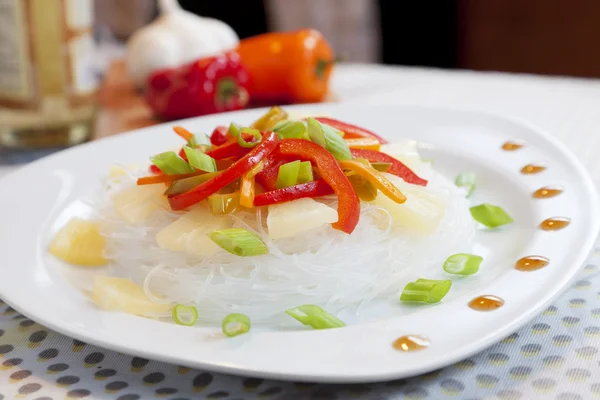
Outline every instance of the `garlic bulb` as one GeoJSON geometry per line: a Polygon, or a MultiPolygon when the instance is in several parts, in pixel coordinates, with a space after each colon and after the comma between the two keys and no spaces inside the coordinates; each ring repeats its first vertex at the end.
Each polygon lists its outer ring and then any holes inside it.
{"type": "Polygon", "coordinates": [[[176,0],[158,0],[161,15],[156,20],[136,32],[129,40],[127,46],[127,62],[128,72],[138,87],[144,87],[149,74],[159,69],[177,67],[201,58],[213,56],[238,47],[239,38],[230,26],[216,19],[201,17],[182,9],[176,0]]]}

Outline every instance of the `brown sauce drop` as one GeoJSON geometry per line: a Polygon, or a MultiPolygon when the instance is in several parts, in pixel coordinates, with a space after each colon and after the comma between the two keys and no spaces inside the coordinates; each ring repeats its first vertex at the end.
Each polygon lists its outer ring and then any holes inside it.
{"type": "Polygon", "coordinates": [[[521,173],[524,174],[536,174],[541,172],[545,170],[546,168],[545,166],[537,164],[528,164],[521,169],[521,173]]]}
{"type": "Polygon", "coordinates": [[[537,190],[533,193],[533,197],[538,199],[555,197],[563,192],[563,190],[559,188],[545,187],[544,187],[537,190]]]}
{"type": "Polygon", "coordinates": [[[501,307],[504,305],[504,300],[496,296],[490,295],[482,295],[471,300],[468,304],[469,307],[477,311],[492,311],[501,307]]]}
{"type": "Polygon", "coordinates": [[[392,345],[396,350],[409,352],[410,351],[414,351],[421,350],[428,347],[430,343],[428,339],[424,337],[416,335],[405,335],[407,336],[402,336],[395,340],[392,345]]]}
{"type": "Polygon", "coordinates": [[[565,217],[553,217],[545,220],[540,223],[540,229],[547,231],[555,231],[560,230],[564,228],[570,224],[570,219],[565,217]]]}
{"type": "Polygon", "coordinates": [[[519,149],[523,147],[523,144],[511,141],[506,141],[501,147],[503,150],[508,151],[514,151],[519,149]]]}
{"type": "Polygon", "coordinates": [[[540,256],[527,256],[519,259],[515,265],[515,269],[522,271],[532,271],[540,269],[546,267],[550,262],[550,260],[544,257],[540,256]]]}

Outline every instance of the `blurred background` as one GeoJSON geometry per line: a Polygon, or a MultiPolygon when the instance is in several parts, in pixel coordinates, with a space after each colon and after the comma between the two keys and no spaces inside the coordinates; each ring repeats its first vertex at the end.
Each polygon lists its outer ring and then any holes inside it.
{"type": "MultiPolygon", "coordinates": [[[[600,56],[596,44],[600,34],[600,2],[596,0],[432,0],[409,1],[389,0],[179,0],[179,5],[190,13],[219,20],[231,27],[240,40],[270,32],[286,32],[312,27],[321,33],[336,56],[342,56],[344,62],[437,68],[569,76],[591,78],[600,76],[600,56]]],[[[160,14],[159,4],[174,4],[171,0],[0,0],[0,164],[21,163],[80,142],[162,122],[155,107],[149,107],[140,84],[135,85],[126,63],[128,41],[141,29],[156,21],[160,14]]],[[[252,103],[255,97],[249,88],[251,102],[243,107],[287,103],[281,102],[252,103]]],[[[326,87],[318,101],[336,100],[335,93],[328,93],[326,87]]],[[[151,47],[165,36],[159,34],[145,44],[151,47]]],[[[187,48],[200,47],[192,40],[187,48]]]]}
{"type": "MultiPolygon", "coordinates": [[[[324,34],[337,54],[345,54],[348,61],[421,66],[593,77],[600,77],[600,54],[596,50],[597,40],[600,36],[600,2],[593,0],[443,0],[398,1],[391,0],[179,0],[182,7],[197,14],[216,18],[226,22],[243,38],[269,31],[284,31],[307,27],[315,28],[324,34]]],[[[95,0],[96,34],[99,40],[111,38],[124,41],[137,29],[155,18],[157,11],[154,0],[95,0]]]]}

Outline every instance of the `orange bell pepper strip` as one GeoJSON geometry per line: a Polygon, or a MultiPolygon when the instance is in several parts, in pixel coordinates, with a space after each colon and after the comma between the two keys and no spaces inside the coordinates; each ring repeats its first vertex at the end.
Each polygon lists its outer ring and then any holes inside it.
{"type": "Polygon", "coordinates": [[[244,39],[240,41],[237,51],[251,78],[248,87],[248,91],[252,100],[272,103],[278,101],[307,103],[308,102],[320,102],[326,97],[329,86],[329,81],[333,66],[336,61],[331,47],[322,34],[315,30],[306,29],[289,32],[276,32],[259,35],[244,39]]]}
{"type": "Polygon", "coordinates": [[[318,180],[279,189],[256,195],[254,201],[254,206],[264,206],[282,203],[304,198],[314,198],[334,194],[333,189],[322,179],[318,179],[318,180]]]}
{"type": "Polygon", "coordinates": [[[173,210],[181,210],[194,205],[205,199],[210,195],[222,189],[233,182],[252,169],[277,148],[278,142],[277,133],[269,132],[264,135],[260,143],[251,150],[227,169],[213,178],[205,182],[186,192],[170,197],[169,202],[173,210]]]}
{"type": "Polygon", "coordinates": [[[284,155],[295,156],[305,160],[309,160],[315,165],[322,179],[331,187],[338,198],[338,221],[332,224],[333,228],[340,230],[349,234],[353,232],[358,222],[360,214],[360,201],[352,185],[340,167],[337,161],[332,154],[317,144],[303,139],[283,139],[279,145],[279,153],[284,155]]]}
{"type": "Polygon", "coordinates": [[[326,124],[345,133],[344,137],[349,139],[354,138],[375,138],[382,144],[389,143],[386,139],[371,131],[361,127],[337,120],[331,118],[323,117],[315,117],[316,120],[324,124],[326,124]]]}
{"type": "Polygon", "coordinates": [[[375,138],[349,138],[345,140],[349,147],[350,148],[371,150],[378,151],[380,150],[381,143],[375,138]]]}
{"type": "Polygon", "coordinates": [[[406,196],[391,182],[375,169],[369,165],[366,165],[358,161],[350,160],[342,160],[337,161],[342,169],[353,171],[364,178],[383,193],[385,195],[395,202],[401,204],[406,201],[406,196]]]}
{"type": "Polygon", "coordinates": [[[428,182],[417,175],[409,168],[401,162],[388,154],[376,151],[363,149],[350,149],[354,158],[363,158],[371,162],[382,162],[391,164],[390,168],[385,172],[398,176],[408,183],[422,186],[426,186],[428,182]]]}

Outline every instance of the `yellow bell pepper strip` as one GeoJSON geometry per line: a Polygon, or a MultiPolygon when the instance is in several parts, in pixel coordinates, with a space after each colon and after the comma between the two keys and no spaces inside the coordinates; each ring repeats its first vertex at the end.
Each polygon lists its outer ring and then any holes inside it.
{"type": "Polygon", "coordinates": [[[375,138],[351,138],[349,139],[344,139],[348,145],[352,149],[362,149],[378,151],[380,150],[381,143],[375,138]]]}
{"type": "Polygon", "coordinates": [[[333,190],[338,198],[338,221],[332,224],[333,228],[337,229],[349,234],[353,232],[358,222],[360,214],[360,201],[350,182],[341,169],[337,161],[332,154],[317,144],[303,139],[285,139],[280,141],[279,146],[279,153],[285,155],[298,157],[304,160],[309,160],[315,165],[321,177],[333,190]]]}
{"type": "Polygon", "coordinates": [[[240,205],[247,208],[251,208],[254,206],[255,190],[255,176],[262,170],[264,165],[264,161],[261,161],[257,166],[253,168],[248,172],[242,176],[240,184],[240,197],[239,201],[240,205]]]}
{"type": "Polygon", "coordinates": [[[209,196],[230,184],[257,165],[266,157],[276,149],[278,145],[277,133],[269,132],[264,135],[262,141],[248,153],[242,157],[230,167],[213,178],[199,185],[188,191],[181,194],[169,197],[169,202],[173,210],[180,210],[185,209],[205,199],[209,196]]]}
{"type": "Polygon", "coordinates": [[[366,179],[384,194],[395,202],[401,204],[406,201],[406,196],[394,185],[380,173],[377,170],[358,161],[350,160],[352,161],[340,160],[338,162],[341,168],[352,171],[366,179]]]}

